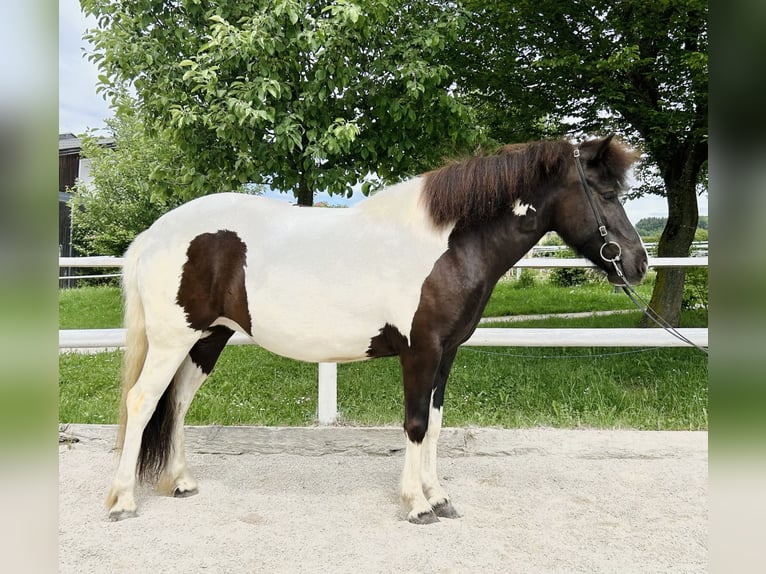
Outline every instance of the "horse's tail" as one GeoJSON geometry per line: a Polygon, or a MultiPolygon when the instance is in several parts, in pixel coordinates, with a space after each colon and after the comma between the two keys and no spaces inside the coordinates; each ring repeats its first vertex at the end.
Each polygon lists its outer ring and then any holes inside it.
{"type": "MultiPolygon", "coordinates": [[[[148,350],[144,308],[138,284],[138,265],[141,253],[142,235],[138,235],[124,256],[123,273],[124,323],[126,334],[126,349],[123,357],[122,380],[122,394],[120,402],[120,413],[116,447],[120,452],[124,445],[127,420],[127,395],[136,383],[143,369],[148,350]]],[[[174,421],[173,400],[173,384],[171,383],[159,401],[156,408],[143,432],[137,466],[137,474],[140,480],[156,479],[164,467],[170,451],[172,430],[174,421]]]]}
{"type": "Polygon", "coordinates": [[[143,368],[148,348],[148,341],[146,335],[144,310],[138,286],[137,271],[141,240],[140,234],[127,250],[124,257],[122,279],[122,285],[124,309],[124,323],[126,338],[126,348],[123,356],[122,371],[122,393],[120,401],[120,413],[116,449],[121,452],[124,443],[127,420],[127,394],[137,381],[143,368]]]}

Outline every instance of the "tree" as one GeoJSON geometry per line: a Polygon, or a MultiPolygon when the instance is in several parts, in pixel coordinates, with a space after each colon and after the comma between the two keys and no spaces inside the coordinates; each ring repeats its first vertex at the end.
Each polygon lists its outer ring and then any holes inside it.
{"type": "MultiPolygon", "coordinates": [[[[112,97],[129,85],[137,97],[138,112],[151,133],[167,136],[184,154],[182,179],[190,196],[233,188],[247,182],[263,183],[282,191],[292,191],[300,205],[312,205],[314,191],[351,195],[353,186],[373,173],[385,182],[426,169],[448,154],[473,143],[475,135],[469,109],[451,91],[450,66],[436,61],[447,45],[457,40],[462,21],[456,10],[445,10],[437,0],[275,0],[233,1],[81,0],[84,11],[98,17],[98,27],[86,35],[96,48],[91,57],[101,66],[100,89],[112,97]]],[[[368,180],[362,190],[367,193],[372,185],[368,180]]]]}
{"type": "MultiPolygon", "coordinates": [[[[115,147],[102,147],[94,134],[87,134],[82,139],[82,156],[91,162],[91,180],[87,185],[78,181],[73,200],[73,243],[81,255],[110,255],[121,256],[134,237],[149,226],[161,215],[181,203],[181,193],[177,192],[164,196],[153,192],[157,187],[157,178],[170,173],[181,153],[169,142],[147,136],[140,121],[136,116],[125,114],[120,117],[106,120],[107,126],[115,140],[115,147]]],[[[165,181],[161,187],[168,189],[173,187],[173,181],[165,181]]]]}
{"type": "MultiPolygon", "coordinates": [[[[662,187],[656,191],[668,197],[668,221],[658,243],[658,255],[668,257],[687,256],[698,222],[696,194],[707,178],[708,137],[707,40],[707,3],[701,0],[664,0],[659,2],[590,0],[532,0],[486,3],[479,0],[465,0],[465,7],[471,12],[470,25],[452,57],[464,88],[471,93],[481,119],[487,125],[491,136],[505,142],[545,136],[612,130],[642,148],[662,179],[662,187]]],[[[675,326],[679,323],[685,270],[662,268],[659,272],[650,304],[675,326]]]]}

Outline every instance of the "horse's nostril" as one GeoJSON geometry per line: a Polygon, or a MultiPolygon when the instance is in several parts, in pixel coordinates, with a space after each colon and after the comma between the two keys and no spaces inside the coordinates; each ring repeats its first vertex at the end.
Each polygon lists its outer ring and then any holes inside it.
{"type": "Polygon", "coordinates": [[[644,259],[641,264],[640,269],[641,273],[644,274],[647,272],[648,268],[648,261],[645,259],[644,259]]]}

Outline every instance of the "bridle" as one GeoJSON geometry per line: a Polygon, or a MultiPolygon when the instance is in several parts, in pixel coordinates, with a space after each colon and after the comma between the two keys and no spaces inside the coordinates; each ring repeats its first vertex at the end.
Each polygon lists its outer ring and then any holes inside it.
{"type": "Polygon", "coordinates": [[[625,280],[620,263],[621,248],[618,243],[609,239],[609,234],[603,219],[601,212],[596,203],[591,189],[588,183],[580,157],[580,150],[575,147],[574,152],[575,162],[583,189],[596,219],[598,230],[604,242],[600,249],[600,255],[603,260],[614,265],[618,276],[625,280]],[[616,249],[616,255],[610,258],[605,255],[604,249],[612,244],[616,249]]]}
{"type": "Polygon", "coordinates": [[[575,147],[573,153],[581,184],[595,217],[599,233],[603,240],[599,253],[601,258],[606,262],[612,264],[618,277],[623,281],[622,289],[635,305],[656,324],[674,336],[707,354],[709,349],[698,345],[680,333],[644,301],[629,283],[623,272],[621,260],[621,246],[615,241],[611,240],[601,212],[594,198],[593,192],[588,184],[580,156],[580,149],[575,147]],[[614,246],[617,254],[613,257],[606,257],[604,250],[609,246],[614,246]]]}

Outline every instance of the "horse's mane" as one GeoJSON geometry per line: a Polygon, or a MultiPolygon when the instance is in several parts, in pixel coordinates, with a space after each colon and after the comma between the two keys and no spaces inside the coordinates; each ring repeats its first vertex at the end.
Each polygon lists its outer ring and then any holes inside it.
{"type": "MultiPolygon", "coordinates": [[[[489,221],[510,209],[517,200],[530,204],[533,192],[544,184],[556,183],[566,176],[567,170],[572,161],[574,145],[564,140],[552,140],[502,146],[494,154],[473,157],[450,163],[424,175],[423,202],[435,226],[442,227],[453,223],[458,227],[467,227],[489,221]]],[[[622,184],[627,169],[633,161],[632,155],[619,144],[613,141],[604,157],[609,173],[622,184]]],[[[588,145],[601,140],[592,140],[579,147],[584,150],[588,145]]]]}

